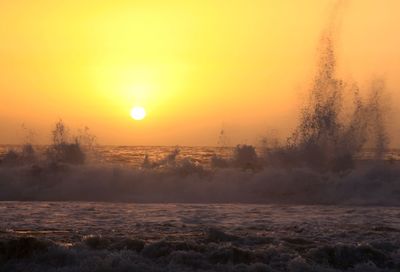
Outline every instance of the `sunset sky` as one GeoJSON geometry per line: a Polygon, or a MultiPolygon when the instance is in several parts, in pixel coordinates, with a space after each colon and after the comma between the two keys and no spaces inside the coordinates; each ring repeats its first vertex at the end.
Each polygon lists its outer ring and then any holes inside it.
{"type": "MultiPolygon", "coordinates": [[[[51,126],[61,117],[73,130],[87,125],[103,144],[137,145],[216,145],[220,128],[227,130],[230,143],[253,143],[268,130],[275,129],[284,136],[295,126],[297,113],[315,71],[319,36],[329,20],[335,0],[205,0],[201,1],[179,0],[112,0],[107,1],[81,0],[58,1],[50,0],[15,0],[0,2],[0,143],[8,144],[20,143],[22,139],[20,127],[23,123],[37,133],[36,143],[48,143],[51,126]],[[141,122],[131,118],[130,113],[133,106],[142,106],[148,115],[141,122]]],[[[360,86],[366,86],[377,77],[385,78],[391,101],[397,104],[400,100],[400,0],[348,0],[340,10],[337,49],[339,75],[346,80],[358,82],[360,86]]],[[[392,133],[400,138],[399,112],[394,105],[392,133]]]]}

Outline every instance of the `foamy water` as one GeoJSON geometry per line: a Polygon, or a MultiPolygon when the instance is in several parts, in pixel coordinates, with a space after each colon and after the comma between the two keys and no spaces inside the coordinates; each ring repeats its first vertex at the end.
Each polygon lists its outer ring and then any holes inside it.
{"type": "Polygon", "coordinates": [[[278,167],[272,164],[260,165],[262,159],[245,154],[238,158],[230,160],[234,155],[233,149],[229,148],[224,149],[203,147],[187,148],[183,147],[179,153],[172,147],[99,147],[94,151],[88,153],[88,161],[84,164],[55,164],[40,158],[41,150],[45,147],[38,147],[37,156],[34,160],[0,164],[0,200],[19,201],[24,200],[61,201],[100,201],[148,203],[182,202],[187,203],[262,203],[368,205],[400,205],[400,166],[397,160],[370,160],[360,159],[356,160],[355,168],[350,171],[337,173],[317,170],[301,166],[295,167],[278,167]],[[227,165],[213,167],[212,162],[216,155],[227,165]],[[144,164],[146,154],[148,155],[146,164],[144,164]]]}
{"type": "Polygon", "coordinates": [[[0,231],[2,239],[3,256],[10,258],[20,258],[18,262],[8,261],[0,270],[5,271],[96,271],[345,271],[398,271],[400,267],[400,209],[395,207],[302,206],[231,204],[227,205],[195,204],[154,204],[47,202],[2,202],[0,206],[0,231]],[[20,237],[35,237],[28,241],[20,237]],[[18,247],[25,247],[23,251],[18,252],[18,247]]]}
{"type": "MultiPolygon", "coordinates": [[[[100,147],[88,153],[88,161],[84,164],[52,164],[39,157],[32,160],[0,165],[0,238],[0,271],[294,271],[386,271],[400,271],[400,166],[396,160],[370,160],[367,155],[360,155],[353,170],[343,173],[319,171],[305,167],[277,167],[267,164],[261,167],[249,167],[248,162],[257,163],[261,157],[254,161],[252,149],[247,147],[241,157],[235,158],[237,150],[229,148],[182,148],[180,153],[171,147],[100,147]],[[211,165],[217,154],[220,161],[230,162],[222,167],[211,165]],[[20,200],[8,202],[3,200],[20,200]]],[[[36,150],[39,156],[46,147],[40,147],[36,150]]]]}

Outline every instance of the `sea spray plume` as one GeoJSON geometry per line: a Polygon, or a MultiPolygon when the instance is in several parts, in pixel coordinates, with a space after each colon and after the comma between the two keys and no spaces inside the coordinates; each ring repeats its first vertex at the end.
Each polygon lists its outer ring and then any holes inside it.
{"type": "Polygon", "coordinates": [[[375,153],[375,159],[379,160],[384,159],[384,155],[387,153],[388,147],[390,141],[388,135],[386,127],[387,121],[387,109],[384,104],[384,98],[385,82],[382,80],[374,80],[371,85],[371,87],[368,102],[366,107],[369,123],[369,133],[375,153]]]}
{"type": "Polygon", "coordinates": [[[213,154],[211,157],[210,161],[211,167],[216,168],[224,168],[229,167],[229,161],[216,154],[213,154]]]}
{"type": "MultiPolygon", "coordinates": [[[[334,33],[338,22],[337,18],[343,5],[343,1],[336,1],[331,17],[326,28],[321,35],[317,71],[312,84],[308,100],[304,107],[301,109],[299,124],[287,141],[286,145],[281,145],[276,141],[274,147],[263,145],[263,154],[265,163],[269,165],[279,165],[283,167],[306,167],[321,171],[329,171],[340,172],[353,168],[353,153],[349,153],[346,148],[342,148],[341,144],[348,143],[342,138],[347,126],[341,118],[343,111],[343,100],[344,92],[347,87],[345,83],[336,76],[336,60],[334,44],[334,33]]],[[[266,138],[268,145],[273,139],[266,138]]]]}
{"type": "Polygon", "coordinates": [[[34,162],[38,160],[37,156],[38,156],[37,152],[35,151],[34,144],[36,135],[35,131],[26,127],[23,123],[21,127],[22,128],[24,135],[24,142],[22,146],[21,155],[23,161],[26,162],[30,163],[34,162]]]}
{"type": "Polygon", "coordinates": [[[340,145],[350,153],[353,154],[358,153],[367,147],[374,149],[374,160],[383,160],[388,149],[389,141],[389,137],[387,132],[388,110],[384,102],[385,94],[385,82],[381,79],[372,81],[367,99],[362,101],[357,85],[353,86],[353,110],[348,122],[343,130],[340,145]]]}
{"type": "Polygon", "coordinates": [[[262,149],[275,149],[280,147],[281,145],[281,143],[279,139],[277,130],[270,130],[262,137],[261,137],[259,142],[262,149]]]}
{"type": "Polygon", "coordinates": [[[177,158],[180,153],[180,149],[177,147],[169,153],[163,158],[157,161],[151,161],[148,156],[147,154],[146,154],[142,164],[143,169],[144,168],[150,168],[148,169],[155,168],[162,168],[174,166],[177,164],[177,158]]]}
{"type": "Polygon", "coordinates": [[[368,138],[366,133],[368,124],[368,120],[366,117],[366,108],[365,104],[361,98],[359,89],[357,85],[353,84],[350,89],[351,94],[353,97],[353,106],[348,117],[346,121],[346,126],[343,126],[343,131],[342,131],[339,145],[342,147],[342,151],[345,151],[346,154],[355,154],[361,150],[365,144],[368,138]]]}
{"type": "Polygon", "coordinates": [[[12,148],[13,149],[8,150],[6,154],[0,158],[0,164],[2,163],[8,166],[16,166],[35,162],[38,158],[38,155],[33,146],[35,134],[32,130],[28,129],[24,124],[21,126],[23,133],[23,143],[21,147],[16,149],[12,148]]]}
{"type": "Polygon", "coordinates": [[[160,171],[158,172],[172,175],[185,176],[196,175],[203,176],[207,174],[204,168],[197,162],[190,157],[186,157],[179,159],[178,158],[181,152],[179,147],[177,147],[173,150],[162,159],[155,161],[151,161],[148,155],[146,155],[142,163],[142,167],[143,169],[160,171]]]}
{"type": "Polygon", "coordinates": [[[147,153],[144,158],[141,167],[142,165],[142,168],[146,169],[150,169],[154,166],[153,165],[147,153]]]}
{"type": "Polygon", "coordinates": [[[336,160],[350,157],[346,154],[338,154],[338,147],[344,126],[340,119],[341,112],[343,108],[343,92],[345,88],[345,84],[341,80],[337,79],[335,74],[336,62],[333,40],[330,29],[322,35],[321,44],[320,55],[317,72],[312,85],[308,101],[301,111],[299,124],[293,134],[289,137],[285,146],[279,146],[275,148],[270,148],[264,152],[267,157],[265,162],[273,164],[279,164],[286,167],[295,167],[304,166],[320,170],[334,170],[336,160]]]}
{"type": "Polygon", "coordinates": [[[375,157],[382,160],[389,141],[386,131],[386,113],[383,106],[383,99],[384,85],[382,80],[377,80],[372,84],[369,98],[365,103],[361,97],[357,84],[348,85],[336,76],[336,62],[333,32],[329,27],[322,35],[317,72],[311,87],[308,101],[301,111],[299,124],[292,135],[288,138],[287,145],[267,149],[264,153],[266,164],[279,165],[286,167],[305,167],[324,172],[329,171],[341,174],[347,173],[355,167],[355,157],[366,147],[367,142],[371,142],[375,150],[375,157]],[[345,97],[351,97],[354,101],[346,119],[345,102],[345,97]]]}
{"type": "Polygon", "coordinates": [[[68,140],[68,129],[64,123],[61,119],[57,122],[56,122],[55,126],[51,133],[52,135],[52,141],[53,145],[60,145],[66,143],[68,140]]]}
{"type": "Polygon", "coordinates": [[[52,144],[47,150],[46,155],[50,162],[55,163],[81,164],[85,163],[86,156],[82,149],[78,138],[75,137],[73,140],[70,140],[69,133],[68,129],[62,120],[60,120],[56,123],[52,133],[52,144]]]}
{"type": "Polygon", "coordinates": [[[34,130],[29,128],[23,123],[21,126],[21,128],[23,135],[23,144],[28,144],[33,145],[35,143],[36,133],[34,130]]]}
{"type": "Polygon", "coordinates": [[[237,145],[233,150],[233,152],[229,158],[225,158],[223,155],[227,147],[228,138],[227,137],[226,130],[222,128],[219,133],[218,142],[218,151],[214,153],[211,157],[210,162],[212,168],[226,168],[231,167],[238,168],[244,170],[257,170],[261,168],[262,164],[254,146],[245,144],[241,144],[237,145]]]}
{"type": "Polygon", "coordinates": [[[176,164],[178,155],[181,153],[181,149],[180,151],[179,147],[177,147],[171,152],[162,160],[160,162],[161,165],[172,165],[176,164]]]}
{"type": "Polygon", "coordinates": [[[218,140],[218,145],[220,148],[224,148],[228,146],[229,141],[226,130],[223,128],[222,127],[219,133],[218,140]]]}
{"type": "Polygon", "coordinates": [[[344,82],[336,77],[336,60],[334,44],[334,32],[337,21],[336,17],[339,15],[339,11],[344,2],[338,1],[335,6],[330,20],[328,26],[323,33],[320,40],[319,57],[316,74],[313,83],[311,87],[309,101],[302,110],[298,127],[288,140],[286,150],[279,150],[278,155],[284,155],[284,162],[297,166],[303,165],[321,171],[328,171],[341,172],[353,168],[354,164],[353,162],[354,150],[350,151],[341,145],[348,143],[343,137],[343,131],[349,131],[341,119],[341,115],[343,110],[343,97],[346,86],[344,82]]]}
{"type": "Polygon", "coordinates": [[[269,130],[265,135],[261,137],[259,141],[260,161],[261,161],[263,165],[268,165],[270,166],[279,164],[278,157],[280,157],[276,154],[280,152],[283,150],[283,146],[277,134],[277,130],[269,130]],[[269,159],[274,158],[274,161],[269,159]]]}
{"type": "Polygon", "coordinates": [[[21,166],[31,164],[40,168],[38,165],[43,163],[43,155],[52,164],[62,163],[75,164],[83,164],[86,160],[88,154],[93,154],[95,150],[95,143],[96,137],[90,133],[89,128],[86,127],[78,132],[77,136],[71,137],[69,135],[69,130],[61,119],[56,124],[51,134],[52,138],[52,144],[45,150],[44,154],[37,151],[33,145],[34,139],[34,132],[28,129],[23,125],[24,136],[23,143],[20,147],[11,149],[0,158],[0,164],[7,166],[21,166]]]}
{"type": "Polygon", "coordinates": [[[211,157],[210,164],[211,162],[211,167],[216,168],[228,168],[228,167],[254,171],[262,169],[262,164],[254,146],[250,145],[242,144],[244,145],[238,145],[234,148],[232,153],[231,158],[227,159],[221,157],[215,154],[211,157]]]}
{"type": "Polygon", "coordinates": [[[235,167],[244,169],[245,170],[256,170],[261,168],[261,165],[257,154],[254,146],[250,145],[244,145],[237,145],[235,149],[234,150],[233,160],[232,162],[235,167]]]}
{"type": "Polygon", "coordinates": [[[5,154],[0,159],[0,165],[13,166],[17,166],[26,164],[33,163],[37,160],[37,156],[36,152],[34,148],[31,144],[25,144],[20,147],[21,148],[15,149],[11,149],[5,154]]]}
{"type": "Polygon", "coordinates": [[[328,34],[324,34],[321,40],[322,46],[317,74],[313,83],[308,104],[303,108],[298,127],[289,140],[289,147],[294,149],[299,157],[298,159],[303,161],[308,167],[324,170],[329,170],[339,154],[336,153],[340,141],[341,131],[343,128],[343,124],[340,119],[340,114],[343,107],[343,92],[345,87],[343,81],[337,79],[335,74],[336,62],[334,51],[332,37],[328,34]]]}
{"type": "Polygon", "coordinates": [[[2,157],[0,161],[2,166],[13,166],[18,164],[20,157],[17,151],[12,149],[10,150],[8,150],[2,157]]]}
{"type": "Polygon", "coordinates": [[[91,151],[94,150],[97,144],[96,141],[97,141],[97,137],[93,134],[90,131],[89,127],[86,126],[78,130],[78,133],[76,137],[77,141],[81,144],[80,145],[86,149],[91,151]]]}
{"type": "Polygon", "coordinates": [[[86,156],[85,161],[95,162],[101,160],[101,157],[98,151],[97,146],[98,148],[97,138],[91,131],[89,127],[85,126],[82,128],[78,129],[76,139],[85,155],[86,156]]]}
{"type": "Polygon", "coordinates": [[[224,158],[223,157],[224,150],[227,148],[228,144],[228,139],[226,131],[224,128],[221,128],[220,132],[219,132],[217,144],[218,148],[217,152],[214,153],[211,157],[210,161],[211,167],[216,168],[225,168],[229,166],[229,161],[224,158]]]}

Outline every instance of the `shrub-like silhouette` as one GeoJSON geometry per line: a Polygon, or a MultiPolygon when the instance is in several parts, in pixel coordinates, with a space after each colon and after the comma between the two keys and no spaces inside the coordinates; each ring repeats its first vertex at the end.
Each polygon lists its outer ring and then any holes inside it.
{"type": "Polygon", "coordinates": [[[86,158],[85,154],[82,149],[78,137],[70,141],[68,135],[68,129],[62,120],[60,120],[55,124],[55,128],[52,132],[52,145],[48,149],[46,153],[49,160],[54,163],[84,164],[86,158]]]}
{"type": "Polygon", "coordinates": [[[370,95],[367,101],[362,100],[357,85],[350,86],[336,77],[336,61],[331,31],[327,31],[322,37],[319,63],[317,72],[310,91],[310,96],[307,103],[302,109],[298,126],[288,139],[286,145],[273,148],[266,148],[265,155],[267,164],[289,167],[307,167],[319,171],[329,171],[339,173],[346,173],[355,167],[355,158],[369,143],[375,150],[375,157],[380,160],[387,149],[388,139],[385,127],[385,113],[382,96],[384,89],[383,81],[374,81],[371,86],[370,95]],[[353,97],[353,105],[346,116],[344,96],[349,93],[353,97]]]}

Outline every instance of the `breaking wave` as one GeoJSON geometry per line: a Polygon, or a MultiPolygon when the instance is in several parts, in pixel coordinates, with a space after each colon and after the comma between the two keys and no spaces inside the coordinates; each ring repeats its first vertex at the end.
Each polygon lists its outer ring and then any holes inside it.
{"type": "Polygon", "coordinates": [[[351,245],[333,244],[328,246],[315,244],[314,241],[298,238],[282,238],[279,242],[268,238],[253,240],[249,238],[233,236],[218,230],[211,230],[203,236],[191,241],[172,241],[168,239],[150,242],[126,238],[110,238],[99,236],[84,237],[82,241],[67,247],[45,240],[30,237],[0,240],[0,257],[1,271],[56,271],[111,271],[246,271],[250,272],[263,271],[287,271],[291,272],[304,271],[350,271],[354,272],[377,271],[398,271],[400,264],[400,257],[398,244],[392,243],[382,243],[351,245]],[[251,249],[257,244],[258,249],[251,249]]]}
{"type": "MultiPolygon", "coordinates": [[[[63,121],[58,122],[52,132],[53,143],[40,153],[29,143],[18,150],[11,150],[0,157],[0,200],[82,200],[150,202],[245,202],[268,203],[347,204],[372,205],[400,205],[400,164],[388,155],[389,137],[386,128],[388,122],[386,106],[384,102],[385,88],[383,79],[372,82],[367,99],[363,98],[357,84],[344,82],[336,75],[336,62],[333,31],[330,26],[322,35],[316,74],[310,89],[308,101],[301,110],[297,127],[284,143],[268,138],[264,139],[262,148],[239,144],[230,156],[222,156],[216,151],[205,164],[188,155],[182,158],[179,147],[162,158],[151,158],[145,154],[142,164],[134,168],[131,164],[119,165],[103,163],[92,159],[98,158],[93,147],[94,137],[86,130],[77,137],[70,137],[63,121]],[[367,160],[362,154],[368,148],[374,151],[367,160]]],[[[226,136],[223,130],[220,136],[226,136]]]]}
{"type": "Polygon", "coordinates": [[[368,161],[360,162],[356,168],[345,175],[340,175],[333,173],[318,172],[308,168],[295,168],[291,169],[268,167],[256,170],[237,168],[209,169],[188,160],[184,160],[171,166],[153,169],[140,168],[136,169],[125,166],[95,165],[87,165],[81,166],[65,164],[61,165],[37,166],[0,167],[0,200],[45,200],[52,201],[73,200],[98,201],[166,202],[206,202],[283,203],[322,204],[396,205],[400,205],[400,167],[398,163],[368,161]]]}

